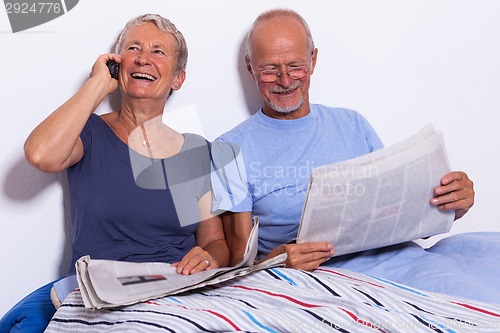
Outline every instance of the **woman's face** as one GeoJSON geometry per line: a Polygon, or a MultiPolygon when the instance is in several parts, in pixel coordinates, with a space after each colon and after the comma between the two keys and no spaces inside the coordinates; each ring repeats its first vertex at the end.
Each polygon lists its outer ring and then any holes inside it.
{"type": "Polygon", "coordinates": [[[155,99],[166,101],[171,89],[176,90],[180,88],[184,80],[185,72],[175,73],[177,56],[176,51],[176,43],[174,38],[171,34],[161,30],[153,23],[146,23],[141,25],[130,28],[126,34],[120,51],[121,61],[119,78],[124,98],[143,99],[155,99]]]}

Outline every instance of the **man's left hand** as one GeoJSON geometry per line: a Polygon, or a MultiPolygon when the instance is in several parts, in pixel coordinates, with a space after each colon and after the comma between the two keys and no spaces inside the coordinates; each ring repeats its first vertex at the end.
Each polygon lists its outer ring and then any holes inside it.
{"type": "Polygon", "coordinates": [[[435,196],[431,200],[431,204],[436,205],[438,209],[445,210],[455,210],[455,220],[460,218],[473,206],[475,193],[473,187],[473,183],[469,178],[465,172],[458,171],[454,171],[445,175],[440,181],[441,185],[436,187],[434,191],[435,196]]]}

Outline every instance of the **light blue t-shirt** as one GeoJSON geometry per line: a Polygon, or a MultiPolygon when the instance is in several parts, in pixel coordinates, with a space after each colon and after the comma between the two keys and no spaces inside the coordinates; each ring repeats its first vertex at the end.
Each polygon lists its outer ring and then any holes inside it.
{"type": "Polygon", "coordinates": [[[313,168],[357,157],[384,147],[375,131],[363,116],[355,111],[339,108],[332,108],[312,103],[310,113],[304,117],[292,120],[280,120],[268,117],[261,110],[228,132],[219,137],[216,141],[230,143],[234,146],[237,168],[227,165],[224,175],[227,179],[221,182],[228,186],[214,186],[214,209],[237,212],[252,211],[253,216],[259,216],[259,257],[263,257],[274,248],[296,238],[309,180],[313,168]],[[242,180],[246,183],[242,196],[236,184],[242,180]]]}

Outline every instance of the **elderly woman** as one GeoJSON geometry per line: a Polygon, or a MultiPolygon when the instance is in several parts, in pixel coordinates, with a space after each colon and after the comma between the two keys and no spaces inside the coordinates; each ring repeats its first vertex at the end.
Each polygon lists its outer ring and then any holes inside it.
{"type": "MultiPolygon", "coordinates": [[[[179,134],[161,122],[166,102],[173,91],[181,88],[186,76],[187,46],[183,36],[170,21],[158,15],[148,14],[130,20],[118,38],[116,45],[116,54],[102,54],[94,64],[89,78],[78,92],[34,129],[25,143],[25,154],[28,161],[38,169],[47,172],[67,172],[70,197],[73,238],[72,242],[72,263],[69,274],[74,274],[74,263],[80,256],[87,255],[94,259],[106,259],[139,262],[156,261],[172,263],[180,274],[193,274],[203,270],[226,266],[229,261],[228,250],[219,216],[210,215],[210,148],[206,140],[195,134],[179,134]],[[122,97],[120,110],[97,116],[94,112],[97,106],[119,86],[122,97]],[[107,64],[111,59],[120,65],[117,80],[111,76],[107,64]]],[[[54,310],[52,307],[31,332],[43,331],[54,310]]],[[[36,296],[47,304],[49,284],[36,296]]],[[[19,315],[11,311],[2,320],[4,325],[8,318],[17,322],[19,315]]]]}

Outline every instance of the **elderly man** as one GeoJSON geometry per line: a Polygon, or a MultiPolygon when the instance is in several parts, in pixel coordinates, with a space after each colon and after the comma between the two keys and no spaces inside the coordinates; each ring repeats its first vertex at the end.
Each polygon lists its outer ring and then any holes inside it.
{"type": "MultiPolygon", "coordinates": [[[[383,145],[374,130],[363,116],[352,110],[328,107],[310,103],[308,91],[318,56],[309,27],[300,15],[290,10],[278,9],[263,13],[255,21],[248,34],[245,59],[248,72],[256,83],[263,102],[263,107],[251,117],[220,137],[217,141],[230,143],[239,148],[244,161],[240,168],[240,179],[246,179],[243,196],[236,198],[234,190],[215,194],[214,209],[228,211],[223,218],[226,237],[231,250],[233,264],[240,262],[252,224],[252,215],[259,217],[259,250],[258,259],[262,260],[287,252],[286,267],[313,270],[330,259],[335,252],[335,245],[327,242],[293,243],[296,236],[307,187],[312,168],[356,157],[380,149],[383,145]]],[[[454,210],[456,219],[461,218],[474,203],[473,183],[464,172],[450,172],[442,177],[440,186],[436,187],[434,197],[429,199],[436,209],[454,210]]]]}

